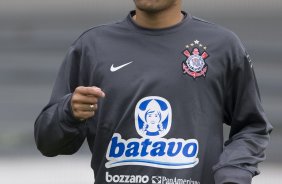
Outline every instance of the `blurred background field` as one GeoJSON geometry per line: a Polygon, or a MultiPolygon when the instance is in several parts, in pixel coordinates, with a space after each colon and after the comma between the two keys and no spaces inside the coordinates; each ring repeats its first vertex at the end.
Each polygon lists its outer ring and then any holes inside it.
{"type": "MultiPolygon", "coordinates": [[[[89,184],[93,183],[93,174],[90,167],[90,159],[91,155],[85,144],[77,154],[70,156],[60,156],[56,158],[44,158],[36,149],[33,137],[33,125],[36,117],[48,101],[56,74],[70,44],[85,30],[98,24],[110,22],[124,18],[133,7],[133,0],[50,0],[46,1],[30,0],[0,0],[0,183],[7,184],[26,183],[33,184],[58,184],[71,183],[89,184]]],[[[222,25],[234,31],[242,40],[253,59],[264,107],[269,119],[275,128],[267,152],[267,159],[261,166],[262,174],[254,179],[254,184],[273,183],[280,183],[279,179],[282,172],[282,117],[282,63],[281,59],[282,49],[282,0],[242,0],[232,1],[212,0],[206,1],[202,0],[194,1],[183,0],[184,4],[184,10],[189,10],[193,15],[222,25]]],[[[225,136],[229,130],[226,126],[225,136]]]]}

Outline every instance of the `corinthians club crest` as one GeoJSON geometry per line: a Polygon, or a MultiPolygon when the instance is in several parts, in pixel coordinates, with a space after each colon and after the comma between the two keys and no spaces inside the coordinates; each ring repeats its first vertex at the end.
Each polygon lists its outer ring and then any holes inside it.
{"type": "Polygon", "coordinates": [[[182,62],[182,67],[183,73],[188,75],[194,78],[195,79],[202,76],[205,77],[208,69],[208,65],[206,64],[205,59],[207,59],[209,55],[208,54],[206,51],[207,47],[203,45],[197,40],[194,41],[194,42],[188,45],[186,45],[186,49],[183,52],[183,54],[187,57],[185,61],[182,62]],[[202,51],[200,50],[204,50],[205,51],[202,51]]]}

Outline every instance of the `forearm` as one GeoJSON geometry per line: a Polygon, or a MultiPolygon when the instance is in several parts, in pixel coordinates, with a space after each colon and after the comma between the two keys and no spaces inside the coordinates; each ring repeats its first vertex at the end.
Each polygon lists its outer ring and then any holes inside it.
{"type": "Polygon", "coordinates": [[[35,123],[34,131],[35,139],[37,147],[43,155],[48,156],[55,156],[61,154],[71,154],[75,152],[79,149],[83,142],[86,136],[86,124],[78,121],[72,115],[69,104],[70,99],[72,95],[66,95],[57,103],[46,107],[41,113],[38,117],[35,123]]]}
{"type": "Polygon", "coordinates": [[[253,176],[254,176],[260,173],[257,167],[258,163],[262,162],[265,158],[265,150],[269,141],[269,134],[272,128],[266,123],[254,123],[244,128],[239,132],[231,137],[226,143],[222,153],[217,164],[213,167],[215,180],[216,184],[232,183],[245,184],[250,184],[253,176]]]}

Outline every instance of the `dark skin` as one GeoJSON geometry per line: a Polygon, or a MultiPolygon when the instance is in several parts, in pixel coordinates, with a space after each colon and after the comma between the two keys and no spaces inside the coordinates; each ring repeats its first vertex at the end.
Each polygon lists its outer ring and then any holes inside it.
{"type": "Polygon", "coordinates": [[[98,100],[101,98],[105,97],[105,94],[100,88],[96,87],[86,87],[80,86],[76,88],[72,96],[71,103],[71,105],[74,117],[82,121],[83,121],[90,118],[94,116],[96,111],[98,108],[98,100]]]}
{"type": "MultiPolygon", "coordinates": [[[[137,24],[143,27],[154,29],[159,29],[169,27],[174,25],[180,22],[184,18],[181,12],[181,8],[182,0],[134,0],[136,12],[136,14],[133,18],[137,24]]],[[[104,98],[106,96],[104,92],[99,88],[94,86],[90,87],[79,86],[75,90],[72,96],[71,105],[74,117],[79,120],[83,121],[88,119],[94,116],[98,108],[98,102],[100,98],[104,98]]]]}
{"type": "Polygon", "coordinates": [[[182,5],[182,1],[180,0],[134,0],[136,7],[136,14],[134,17],[134,21],[135,19],[136,23],[145,28],[158,29],[169,27],[174,25],[180,22],[183,18],[183,16],[181,12],[182,5]]]}

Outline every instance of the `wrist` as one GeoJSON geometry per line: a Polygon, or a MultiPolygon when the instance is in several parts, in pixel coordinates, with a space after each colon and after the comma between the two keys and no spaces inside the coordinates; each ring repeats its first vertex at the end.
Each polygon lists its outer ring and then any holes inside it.
{"type": "Polygon", "coordinates": [[[239,168],[231,166],[227,166],[229,167],[224,167],[217,170],[214,174],[215,184],[251,184],[252,180],[252,173],[246,170],[239,168]]]}

